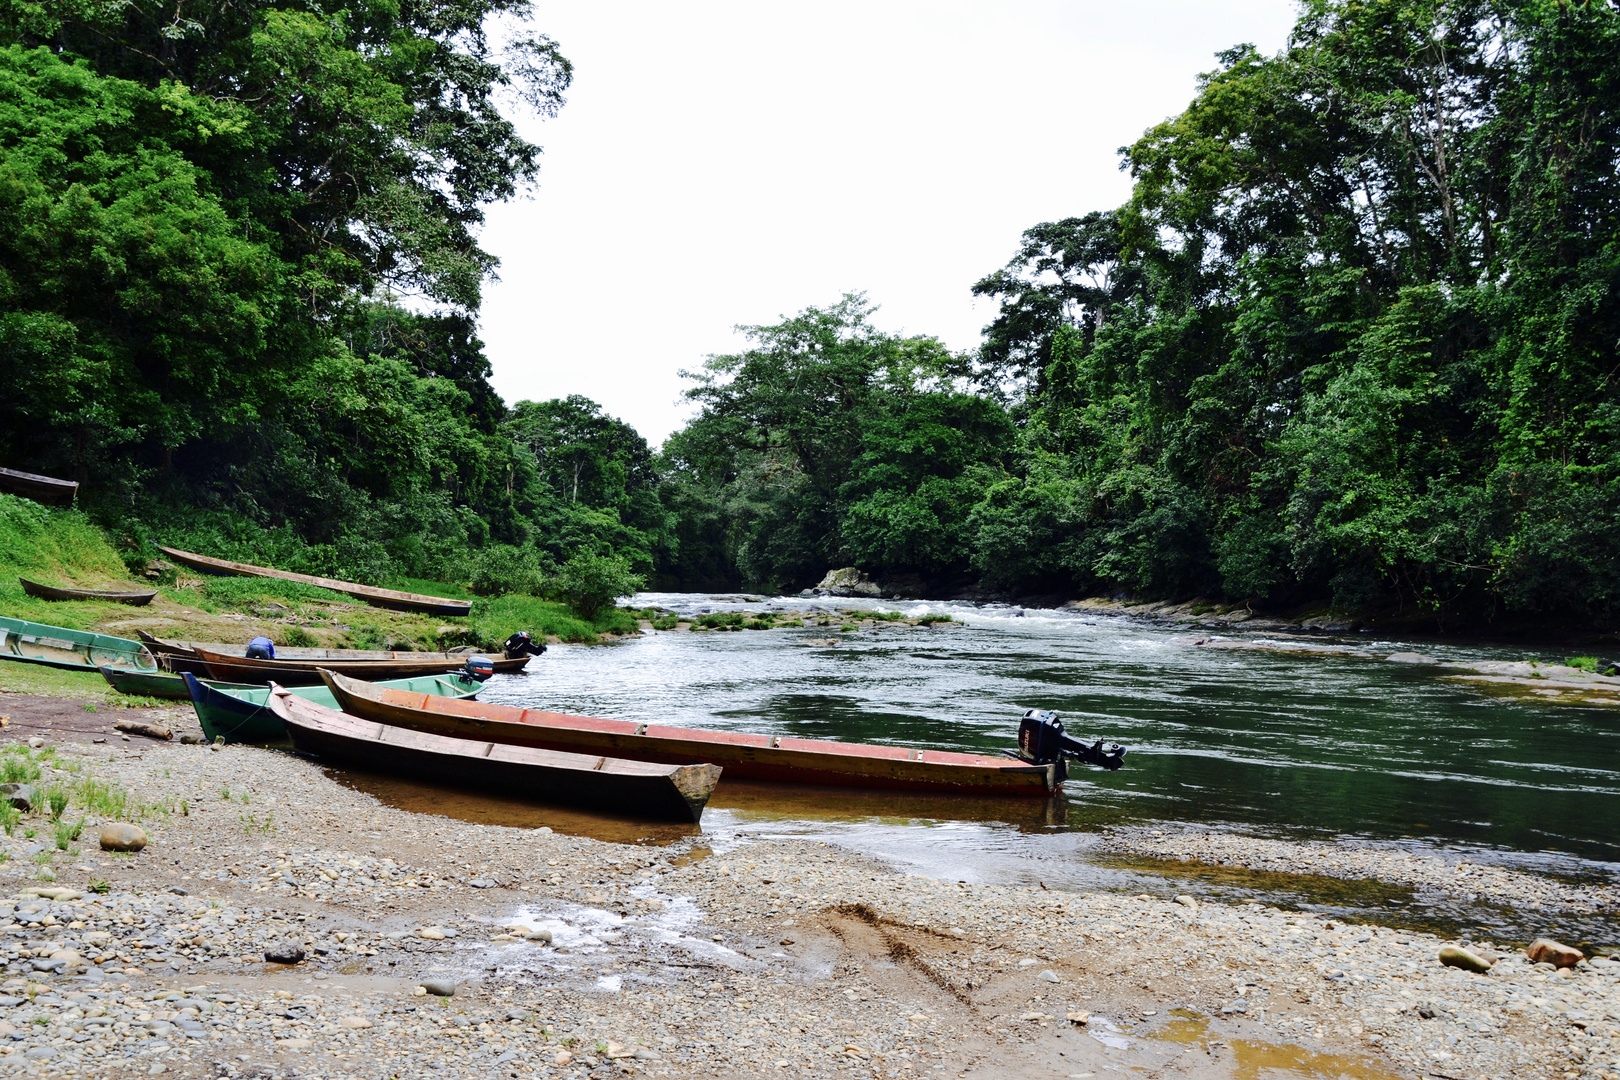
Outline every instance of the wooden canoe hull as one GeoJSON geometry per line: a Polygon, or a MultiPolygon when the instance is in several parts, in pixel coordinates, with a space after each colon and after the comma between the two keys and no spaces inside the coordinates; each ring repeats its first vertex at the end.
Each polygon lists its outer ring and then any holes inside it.
{"type": "Polygon", "coordinates": [[[104,666],[99,670],[109,685],[119,693],[176,700],[189,700],[190,695],[183,680],[179,675],[163,672],[130,671],[104,666]]]}
{"type": "Polygon", "coordinates": [[[146,606],[158,595],[156,591],[135,592],[54,587],[19,577],[19,582],[28,596],[48,601],[62,601],[83,600],[116,602],[133,606],[146,606]]]}
{"type": "MultiPolygon", "coordinates": [[[[209,678],[229,682],[268,684],[273,681],[286,686],[317,685],[321,683],[320,668],[329,668],[366,681],[383,681],[446,674],[461,670],[465,665],[466,657],[448,657],[441,654],[414,654],[422,659],[408,660],[409,652],[396,660],[344,660],[295,658],[264,660],[225,655],[199,648],[195,651],[209,678]]],[[[495,657],[492,661],[496,673],[517,673],[523,670],[530,656],[515,658],[495,657]]]]}
{"type": "Polygon", "coordinates": [[[371,770],[409,775],[437,783],[505,793],[536,801],[589,807],[628,817],[697,822],[722,772],[715,764],[670,766],[443,737],[367,721],[296,698],[275,687],[268,706],[282,720],[298,751],[371,770]]]}
{"type": "Polygon", "coordinates": [[[171,559],[200,572],[217,575],[275,578],[300,582],[344,593],[369,605],[387,609],[416,612],[445,617],[467,616],[470,612],[471,602],[386,589],[317,576],[279,570],[210,557],[157,545],[158,549],[171,559]]]}
{"type": "MultiPolygon", "coordinates": [[[[189,672],[205,679],[211,678],[205,664],[196,653],[199,648],[218,654],[239,658],[245,658],[245,646],[236,644],[176,641],[158,638],[145,631],[138,630],[137,635],[163,669],[177,674],[189,672]]],[[[276,646],[277,658],[297,660],[311,659],[328,660],[397,660],[416,661],[426,659],[453,660],[459,668],[473,653],[434,653],[276,646]]]]}
{"type": "Polygon", "coordinates": [[[138,641],[0,616],[0,659],[38,664],[66,669],[96,672],[104,666],[137,671],[158,671],[155,660],[138,641]]]}
{"type": "MultiPolygon", "coordinates": [[[[286,742],[288,735],[285,724],[267,708],[270,688],[266,685],[208,682],[187,673],[174,677],[193,704],[207,741],[222,739],[228,743],[286,742]]],[[[482,688],[480,683],[453,674],[398,681],[392,687],[435,695],[471,698],[482,688]]],[[[284,688],[294,695],[336,710],[336,700],[325,685],[284,688]]]]}
{"type": "Polygon", "coordinates": [[[638,760],[677,764],[706,761],[721,765],[731,777],[777,782],[884,789],[1043,797],[1060,788],[1064,778],[1060,765],[1033,766],[1017,760],[950,752],[658,726],[521,709],[492,703],[437,701],[361,683],[334,671],[322,674],[344,712],[377,722],[448,737],[583,753],[600,753],[638,760]]]}
{"type": "Polygon", "coordinates": [[[62,480],[47,476],[8,469],[0,468],[0,491],[23,496],[36,502],[69,505],[73,502],[79,486],[77,482],[62,480]]]}

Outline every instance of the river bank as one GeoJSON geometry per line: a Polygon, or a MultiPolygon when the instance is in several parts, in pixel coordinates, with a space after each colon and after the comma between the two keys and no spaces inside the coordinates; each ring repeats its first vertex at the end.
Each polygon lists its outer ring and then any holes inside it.
{"type": "MultiPolygon", "coordinates": [[[[51,739],[41,750],[9,745],[4,758],[38,765],[41,783],[79,792],[63,819],[86,818],[81,839],[58,851],[40,814],[1,840],[0,882],[15,905],[0,1007],[0,1060],[65,1075],[458,1076],[1098,1076],[1126,1067],[1201,1078],[1252,1075],[1261,1067],[1382,1077],[1611,1077],[1620,1006],[1620,968],[1597,964],[1560,976],[1515,959],[1511,943],[1472,943],[1505,957],[1487,976],[1439,966],[1440,938],[1250,904],[1178,902],[1175,896],[978,885],[897,874],[881,863],[818,842],[754,839],[713,847],[700,835],[663,846],[624,845],[398,811],[340,783],[315,764],[281,751],[235,746],[216,749],[109,736],[101,718],[70,702],[6,732],[51,739]],[[81,797],[96,788],[119,791],[151,842],[134,856],[96,851],[97,811],[81,797]],[[266,964],[264,953],[294,943],[306,954],[297,965],[266,964]],[[29,889],[72,889],[43,904],[20,902],[29,889]],[[435,980],[456,984],[447,999],[417,990],[435,980]]],[[[1331,846],[1309,852],[1316,867],[1332,861],[1331,846]]]]}

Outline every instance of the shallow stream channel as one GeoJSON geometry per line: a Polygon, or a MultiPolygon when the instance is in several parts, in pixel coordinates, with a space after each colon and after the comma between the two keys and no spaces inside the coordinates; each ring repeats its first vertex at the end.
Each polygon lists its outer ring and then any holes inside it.
{"type": "Polygon", "coordinates": [[[688,615],[765,610],[808,615],[817,625],[736,632],[653,631],[607,646],[554,646],[522,676],[496,676],[480,696],[489,701],[642,722],[993,753],[1011,748],[1024,709],[1058,709],[1071,735],[1126,744],[1125,768],[1113,774],[1074,765],[1064,795],[1052,801],[998,801],[722,782],[698,831],[613,819],[350,773],[349,782],[397,806],[491,823],[537,826],[624,842],[685,844],[696,856],[737,846],[756,834],[817,839],[874,856],[901,870],[943,879],[1251,899],[1395,925],[1521,942],[1544,932],[1608,946],[1620,944],[1620,912],[1546,911],[1465,891],[1438,892],[1317,872],[1276,872],[1126,853],[1114,838],[1164,833],[1332,842],[1337,850],[1419,855],[1528,870],[1570,884],[1615,884],[1620,872],[1620,709],[1546,702],[1442,678],[1435,668],[1377,659],[1415,650],[1440,660],[1521,660],[1525,648],[1323,635],[1313,640],[1354,644],[1358,657],[1191,647],[1189,630],[1125,616],[960,603],[644,594],[633,603],[688,615]],[[949,614],[954,621],[929,627],[891,623],[850,631],[847,609],[949,614]]]}

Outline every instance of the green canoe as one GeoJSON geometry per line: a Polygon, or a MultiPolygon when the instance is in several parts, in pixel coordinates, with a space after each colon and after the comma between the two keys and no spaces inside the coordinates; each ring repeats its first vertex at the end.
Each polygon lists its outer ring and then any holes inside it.
{"type": "Polygon", "coordinates": [[[74,670],[96,671],[103,667],[155,673],[158,669],[154,659],[138,641],[0,616],[0,659],[27,662],[74,670]]]}
{"type": "MultiPolygon", "coordinates": [[[[270,691],[268,686],[243,686],[199,679],[189,672],[182,675],[205,735],[210,743],[219,737],[228,742],[271,742],[288,740],[285,725],[266,708],[270,691]]],[[[376,685],[444,697],[473,698],[483,684],[464,675],[452,673],[380,682],[376,685]]],[[[330,690],[324,685],[285,688],[291,693],[334,709],[340,708],[330,690]]]]}
{"type": "MultiPolygon", "coordinates": [[[[100,670],[107,682],[120,693],[186,701],[191,700],[191,695],[181,675],[160,671],[153,672],[123,670],[104,666],[100,670]]],[[[263,689],[263,686],[210,681],[211,686],[221,689],[263,689]]]]}

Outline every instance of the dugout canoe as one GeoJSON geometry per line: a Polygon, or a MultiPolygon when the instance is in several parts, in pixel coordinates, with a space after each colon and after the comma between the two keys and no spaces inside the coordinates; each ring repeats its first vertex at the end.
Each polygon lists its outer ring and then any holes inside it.
{"type": "Polygon", "coordinates": [[[279,686],[272,686],[267,707],[284,723],[295,747],[301,752],[374,771],[408,774],[434,783],[457,785],[482,792],[497,791],[536,801],[585,806],[623,816],[697,822],[723,770],[714,764],[669,765],[447,737],[368,721],[306,700],[279,686]]]}
{"type": "Polygon", "coordinates": [[[467,616],[472,602],[387,589],[214,558],[156,544],[158,550],[174,561],[203,573],[221,576],[241,576],[273,578],[300,582],[347,594],[370,605],[395,610],[417,612],[444,617],[467,616]]]}
{"type": "MultiPolygon", "coordinates": [[[[286,726],[267,707],[270,690],[268,686],[205,681],[189,673],[174,677],[181,685],[183,694],[191,700],[207,740],[223,739],[226,743],[285,741],[288,737],[286,726]]],[[[450,674],[393,681],[385,684],[393,688],[437,696],[472,698],[483,685],[464,675],[450,674]]],[[[325,685],[284,688],[297,696],[336,710],[336,700],[325,685]]]]}
{"type": "MultiPolygon", "coordinates": [[[[266,685],[273,681],[286,686],[319,685],[322,681],[319,669],[328,668],[370,682],[446,674],[463,669],[469,657],[460,655],[401,653],[394,659],[348,659],[281,657],[274,659],[257,659],[215,652],[199,646],[194,650],[209,679],[220,681],[266,685]]],[[[531,657],[497,657],[490,659],[495,673],[517,673],[523,670],[531,657]]]]}
{"type": "Polygon", "coordinates": [[[705,761],[721,765],[731,777],[793,783],[904,790],[1043,797],[1061,788],[1065,774],[1061,762],[1036,766],[1016,759],[944,751],[660,726],[531,710],[484,702],[435,699],[365,683],[325,668],[321,674],[345,713],[385,724],[448,737],[582,753],[607,753],[636,760],[683,764],[705,761]]]}
{"type": "Polygon", "coordinates": [[[176,700],[189,700],[190,695],[181,676],[161,671],[133,671],[101,666],[100,672],[111,687],[120,693],[176,700]]]}
{"type": "Polygon", "coordinates": [[[38,474],[0,468],[0,491],[29,498],[37,502],[69,505],[73,503],[79,486],[77,482],[64,480],[38,474]]]}
{"type": "Polygon", "coordinates": [[[32,663],[72,670],[97,671],[104,666],[137,671],[158,671],[155,660],[139,641],[0,616],[0,659],[32,663]]]}
{"type": "Polygon", "coordinates": [[[19,576],[19,582],[28,596],[47,601],[68,601],[77,600],[106,601],[138,606],[146,606],[158,595],[156,591],[97,590],[49,586],[19,576]]]}
{"type": "MultiPolygon", "coordinates": [[[[177,674],[189,671],[205,679],[211,678],[204,662],[197,654],[197,649],[235,658],[245,658],[246,646],[242,644],[174,641],[159,638],[138,629],[137,635],[162,668],[177,674]]],[[[278,658],[296,660],[381,660],[385,661],[404,660],[414,661],[426,658],[452,662],[458,670],[470,657],[481,655],[471,648],[453,652],[419,652],[296,647],[276,645],[275,650],[278,658]]]]}

